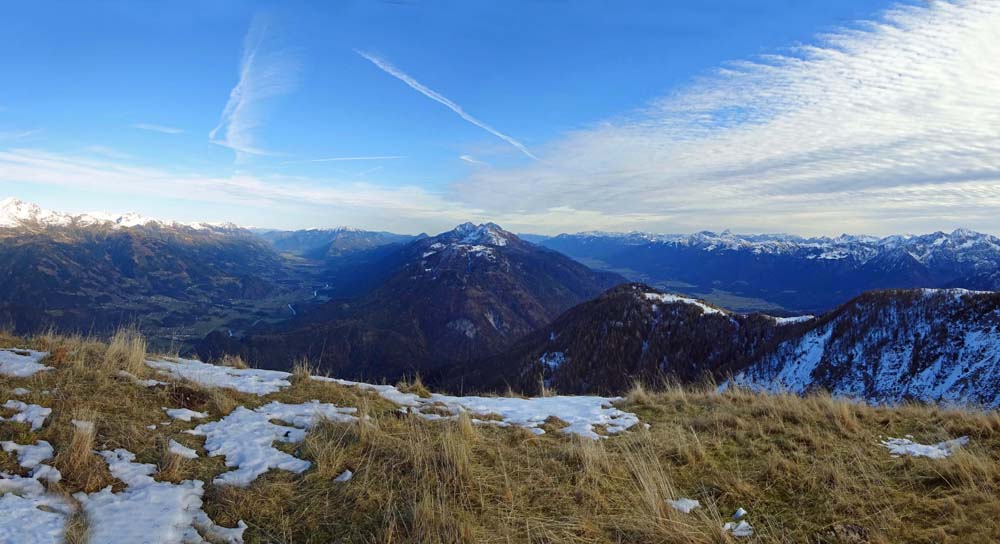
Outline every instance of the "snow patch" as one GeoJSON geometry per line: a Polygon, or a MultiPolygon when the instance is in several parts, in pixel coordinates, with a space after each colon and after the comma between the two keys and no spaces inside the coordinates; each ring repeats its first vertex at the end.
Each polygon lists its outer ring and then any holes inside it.
{"type": "Polygon", "coordinates": [[[816,317],[812,315],[803,315],[801,316],[784,317],[766,316],[773,320],[779,326],[795,324],[806,322],[811,320],[816,317]]]}
{"type": "Polygon", "coordinates": [[[890,453],[893,457],[908,456],[921,457],[925,457],[933,459],[938,459],[949,457],[955,450],[969,442],[969,438],[966,435],[958,438],[930,445],[926,445],[914,442],[911,438],[891,438],[881,441],[881,445],[889,449],[890,453]]]}
{"type": "Polygon", "coordinates": [[[189,422],[193,419],[205,419],[210,414],[203,412],[199,412],[184,408],[165,408],[161,408],[166,412],[167,416],[173,419],[189,422]]]}
{"type": "Polygon", "coordinates": [[[93,494],[77,493],[73,496],[80,502],[87,517],[90,530],[88,541],[92,544],[120,544],[158,542],[205,542],[207,538],[231,544],[243,543],[242,535],[247,526],[241,521],[236,528],[231,529],[217,526],[202,509],[203,481],[187,480],[177,484],[155,481],[151,476],[157,470],[155,465],[134,463],[135,455],[124,449],[98,452],[107,462],[112,475],[127,485],[126,490],[113,494],[111,486],[93,494]]]}
{"type": "Polygon", "coordinates": [[[731,533],[735,537],[749,537],[753,535],[753,527],[746,521],[741,521],[737,522],[726,522],[723,527],[723,531],[731,533]]]}
{"type": "Polygon", "coordinates": [[[168,383],[151,379],[142,379],[127,371],[122,370],[118,372],[118,376],[128,379],[137,385],[144,387],[149,387],[164,386],[168,383]]]}
{"type": "Polygon", "coordinates": [[[41,428],[44,424],[45,419],[50,415],[52,410],[48,408],[33,404],[28,404],[20,401],[12,400],[8,400],[3,406],[3,408],[14,410],[18,412],[8,418],[0,417],[0,420],[30,424],[31,431],[35,431],[41,428]]]}
{"type": "Polygon", "coordinates": [[[186,379],[208,387],[217,387],[233,389],[237,391],[261,396],[277,392],[286,387],[291,386],[289,373],[279,371],[256,369],[241,369],[204,363],[200,361],[187,359],[178,359],[174,360],[147,360],[145,364],[167,374],[176,379],[186,379]]]}
{"type": "Polygon", "coordinates": [[[695,509],[701,507],[699,500],[687,498],[681,498],[674,500],[667,500],[668,504],[675,510],[679,511],[686,514],[690,513],[695,509]]]}
{"type": "Polygon", "coordinates": [[[314,377],[316,379],[375,391],[385,399],[407,408],[420,417],[431,420],[443,418],[437,412],[443,409],[451,414],[452,419],[464,411],[471,415],[474,424],[503,426],[517,426],[526,428],[537,434],[545,434],[541,427],[549,417],[555,417],[567,423],[561,432],[597,439],[603,436],[594,431],[596,426],[603,426],[608,434],[621,433],[640,422],[635,414],[623,411],[613,406],[620,397],[574,396],[556,396],[524,399],[520,398],[466,396],[462,397],[434,394],[427,398],[401,392],[393,386],[375,385],[330,378],[314,377]],[[494,416],[489,419],[479,418],[475,416],[494,416]]]}
{"type": "Polygon", "coordinates": [[[16,453],[19,465],[24,468],[33,469],[40,465],[44,461],[54,457],[54,450],[49,442],[41,440],[33,445],[23,445],[10,441],[0,442],[0,447],[4,452],[11,453],[16,453]]]}
{"type": "Polygon", "coordinates": [[[68,518],[73,512],[72,505],[60,496],[46,492],[41,483],[36,479],[0,473],[0,521],[0,542],[23,544],[62,544],[68,518]]]}
{"type": "Polygon", "coordinates": [[[0,349],[0,375],[19,378],[29,377],[40,371],[52,370],[53,368],[40,364],[40,361],[46,357],[49,353],[31,350],[13,349],[0,349]]]}
{"type": "Polygon", "coordinates": [[[168,442],[168,448],[170,452],[183,458],[190,459],[198,458],[198,454],[194,449],[187,447],[172,439],[168,442]]]}
{"type": "Polygon", "coordinates": [[[711,314],[724,315],[725,312],[717,308],[715,308],[695,299],[673,294],[669,294],[649,292],[644,294],[646,300],[657,301],[661,303],[670,304],[680,303],[692,305],[701,309],[703,314],[711,314]]]}
{"type": "Polygon", "coordinates": [[[224,456],[226,466],[236,469],[219,475],[212,483],[223,485],[247,486],[262,474],[273,468],[299,473],[308,469],[312,464],[272,447],[275,442],[296,443],[303,441],[307,430],[324,420],[348,423],[358,421],[354,414],[357,408],[346,408],[316,401],[296,405],[273,402],[253,410],[240,406],[221,420],[200,425],[187,433],[206,437],[205,448],[211,457],[224,456]],[[292,426],[278,425],[271,420],[278,420],[292,426]]]}

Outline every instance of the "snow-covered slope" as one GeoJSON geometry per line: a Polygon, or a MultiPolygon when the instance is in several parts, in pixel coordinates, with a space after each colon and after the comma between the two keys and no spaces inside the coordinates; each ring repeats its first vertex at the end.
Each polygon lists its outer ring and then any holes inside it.
{"type": "Polygon", "coordinates": [[[992,407],[1000,407],[1000,293],[969,291],[961,289],[883,291],[864,294],[827,315],[815,320],[798,336],[779,345],[775,350],[734,377],[735,383],[759,389],[774,390],[782,389],[797,393],[823,388],[835,394],[876,402],[897,402],[909,399],[934,402],[979,404],[992,407]]]}

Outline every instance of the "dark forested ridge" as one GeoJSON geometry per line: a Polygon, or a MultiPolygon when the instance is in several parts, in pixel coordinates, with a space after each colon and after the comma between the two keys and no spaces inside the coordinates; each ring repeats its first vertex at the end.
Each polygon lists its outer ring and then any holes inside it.
{"type": "Polygon", "coordinates": [[[386,277],[367,293],[353,299],[335,299],[288,323],[251,332],[243,338],[231,338],[221,332],[213,333],[199,347],[199,354],[210,359],[228,352],[239,353],[255,364],[288,368],[297,357],[306,357],[322,369],[345,377],[394,378],[406,373],[427,372],[456,361],[466,361],[496,354],[527,334],[543,326],[570,307],[595,296],[624,279],[614,274],[594,271],[554,251],[530,244],[492,224],[479,225],[465,224],[449,232],[411,242],[381,259],[375,273],[386,277]]]}

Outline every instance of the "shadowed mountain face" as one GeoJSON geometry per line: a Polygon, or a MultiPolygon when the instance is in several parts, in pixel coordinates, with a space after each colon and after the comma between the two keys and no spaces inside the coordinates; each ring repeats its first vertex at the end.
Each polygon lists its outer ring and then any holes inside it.
{"type": "Polygon", "coordinates": [[[890,288],[918,288],[961,287],[979,289],[1000,289],[1000,238],[961,229],[950,233],[941,232],[919,236],[891,236],[883,238],[844,235],[836,238],[804,238],[787,235],[744,235],[705,232],[688,235],[615,234],[599,233],[564,234],[538,242],[598,268],[611,270],[660,288],[687,293],[742,312],[755,310],[822,313],[865,291],[890,288]]]}
{"type": "Polygon", "coordinates": [[[594,296],[623,279],[615,274],[594,271],[558,253],[530,244],[492,224],[464,224],[452,231],[412,242],[380,260],[371,273],[385,277],[374,288],[356,299],[334,300],[282,326],[253,331],[240,341],[215,332],[200,345],[198,354],[211,359],[225,352],[240,352],[254,363],[270,367],[289,367],[296,357],[308,357],[313,363],[342,377],[391,378],[413,371],[430,372],[441,365],[493,355],[545,324],[570,307],[594,296]]]}
{"type": "Polygon", "coordinates": [[[762,314],[744,315],[730,312],[695,299],[664,293],[643,284],[621,284],[590,301],[572,308],[548,325],[531,334],[500,355],[456,371],[447,381],[449,387],[502,391],[510,387],[523,393],[537,394],[543,385],[566,394],[621,394],[636,382],[655,383],[665,379],[688,383],[707,377],[721,377],[730,369],[743,367],[784,331],[784,321],[762,314]]]}

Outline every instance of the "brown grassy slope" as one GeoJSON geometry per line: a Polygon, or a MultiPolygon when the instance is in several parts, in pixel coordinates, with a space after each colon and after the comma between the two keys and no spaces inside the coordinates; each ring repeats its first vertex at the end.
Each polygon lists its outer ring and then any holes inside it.
{"type": "MultiPolygon", "coordinates": [[[[818,396],[806,398],[671,389],[659,392],[637,391],[620,405],[639,414],[652,427],[597,442],[575,439],[554,431],[540,437],[523,430],[475,427],[465,418],[452,422],[430,422],[398,414],[395,406],[359,390],[307,380],[301,367],[291,389],[264,398],[179,384],[169,388],[145,389],[115,375],[119,368],[133,368],[141,345],[125,334],[116,348],[81,338],[42,337],[25,340],[0,336],[0,346],[20,346],[51,351],[47,364],[57,368],[28,379],[0,378],[0,401],[12,398],[15,386],[33,390],[21,400],[54,408],[43,430],[32,433],[24,426],[0,422],[0,440],[50,440],[57,452],[56,466],[65,474],[60,492],[93,491],[115,482],[101,460],[88,450],[124,447],[137,454],[137,461],[158,464],[158,478],[173,481],[194,478],[206,481],[206,509],[216,522],[231,526],[240,518],[248,522],[247,542],[305,543],[502,542],[726,542],[719,527],[738,506],[746,508],[757,535],[741,542],[863,542],[842,536],[861,536],[872,542],[987,542],[1000,540],[1000,421],[997,413],[964,412],[916,405],[877,409],[818,396]],[[315,467],[300,476],[273,470],[247,489],[217,488],[208,482],[225,469],[221,458],[204,458],[203,439],[182,433],[198,424],[177,421],[150,431],[145,426],[168,421],[160,407],[188,407],[220,418],[238,405],[254,407],[273,400],[299,402],[312,399],[355,407],[371,417],[365,424],[322,424],[303,444],[281,447],[313,462],[315,467]],[[971,444],[949,459],[892,458],[878,443],[880,435],[907,435],[927,443],[969,434],[971,444]],[[690,516],[671,511],[664,501],[678,497],[698,498],[705,507],[690,516]],[[202,458],[182,461],[165,452],[169,438],[200,450],[202,458]],[[69,420],[84,417],[97,421],[96,437],[76,434],[69,420]],[[332,482],[346,468],[357,473],[349,483],[332,482]]],[[[0,471],[18,471],[13,456],[0,453],[0,471]]],[[[86,522],[81,519],[72,541],[85,542],[86,522]]]]}

